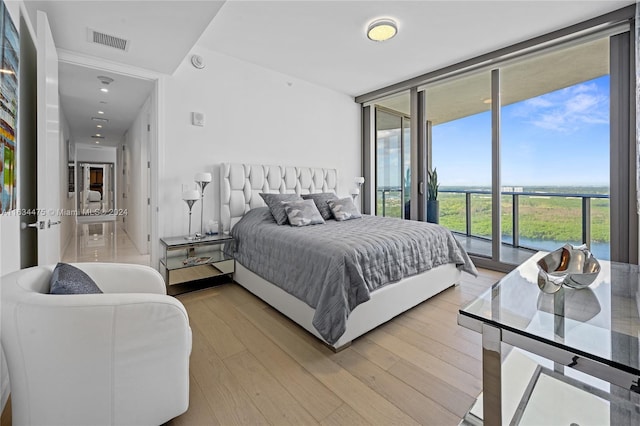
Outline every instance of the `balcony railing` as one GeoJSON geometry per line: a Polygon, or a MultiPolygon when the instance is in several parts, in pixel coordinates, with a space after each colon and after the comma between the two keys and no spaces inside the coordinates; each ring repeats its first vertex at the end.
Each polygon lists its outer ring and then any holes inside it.
{"type": "MultiPolygon", "coordinates": [[[[610,199],[608,194],[559,193],[539,192],[518,192],[502,191],[501,196],[511,196],[512,200],[512,239],[511,244],[515,247],[533,248],[520,245],[520,234],[519,230],[520,224],[520,197],[529,197],[548,198],[555,197],[569,199],[581,199],[581,237],[582,243],[591,246],[591,199],[610,199]]],[[[439,193],[464,194],[465,198],[465,214],[466,230],[465,234],[468,236],[477,236],[472,234],[472,195],[484,195],[491,196],[491,191],[487,190],[457,190],[441,189],[439,193]]]]}
{"type": "MultiPolygon", "coordinates": [[[[520,197],[543,198],[559,198],[581,200],[581,242],[591,248],[592,241],[591,228],[592,218],[591,203],[592,199],[609,199],[609,194],[563,193],[539,192],[520,192],[502,191],[501,196],[511,197],[511,212],[502,212],[511,214],[511,241],[503,239],[503,243],[511,244],[515,248],[540,249],[540,247],[529,247],[525,244],[521,246],[520,233],[521,216],[520,211],[520,197]]],[[[464,212],[465,224],[459,229],[451,229],[455,232],[471,237],[480,238],[490,240],[490,230],[486,235],[473,231],[472,227],[473,219],[472,196],[484,196],[490,198],[492,193],[488,190],[465,190],[439,189],[441,194],[459,194],[464,196],[464,212]]],[[[377,189],[377,214],[400,217],[405,207],[401,197],[402,191],[400,187],[386,187],[377,189]]],[[[443,202],[445,197],[440,197],[440,206],[441,214],[445,206],[443,202]]]]}

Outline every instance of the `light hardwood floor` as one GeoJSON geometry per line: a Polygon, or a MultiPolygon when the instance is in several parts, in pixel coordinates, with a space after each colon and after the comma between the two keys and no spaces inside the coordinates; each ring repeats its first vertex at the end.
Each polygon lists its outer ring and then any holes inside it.
{"type": "Polygon", "coordinates": [[[481,354],[480,335],[456,325],[457,310],[492,285],[503,274],[481,269],[479,279],[465,274],[460,285],[447,290],[356,340],[350,347],[335,354],[310,334],[238,285],[232,283],[179,296],[188,311],[193,332],[193,349],[191,357],[191,390],[189,411],[172,421],[169,425],[296,424],[350,425],[367,424],[400,424],[457,425],[481,391],[481,354]]]}
{"type": "MultiPolygon", "coordinates": [[[[449,289],[361,337],[345,350],[335,354],[311,335],[238,285],[231,283],[178,296],[188,311],[193,332],[193,348],[190,362],[191,378],[189,411],[167,425],[249,425],[260,424],[385,425],[396,424],[457,425],[481,391],[481,356],[480,335],[456,325],[458,307],[472,300],[504,275],[497,272],[481,269],[478,279],[465,274],[460,285],[449,289]]],[[[0,426],[10,426],[10,404],[6,405],[0,426]]]]}

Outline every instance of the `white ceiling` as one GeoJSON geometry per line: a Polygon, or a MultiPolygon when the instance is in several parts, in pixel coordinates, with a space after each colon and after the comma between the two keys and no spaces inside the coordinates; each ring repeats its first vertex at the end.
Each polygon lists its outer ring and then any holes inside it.
{"type": "MultiPolygon", "coordinates": [[[[36,10],[44,10],[47,14],[56,47],[62,49],[160,73],[172,74],[188,53],[224,2],[220,1],[135,1],[113,0],[36,1],[25,0],[25,4],[32,22],[36,26],[36,10]],[[88,28],[130,41],[128,51],[123,51],[88,41],[88,28]]],[[[100,145],[115,146],[120,142],[124,133],[132,124],[140,108],[153,89],[153,82],[61,62],[59,69],[59,87],[61,98],[61,107],[76,143],[93,143],[98,140],[100,145]],[[109,94],[98,91],[102,85],[97,78],[100,74],[116,80],[108,86],[109,94]],[[103,110],[108,121],[100,130],[91,118],[99,116],[97,110],[103,110]],[[106,138],[102,139],[91,138],[98,133],[106,138]]]]}
{"type": "Polygon", "coordinates": [[[56,47],[162,73],[172,74],[209,24],[224,2],[220,1],[182,1],[144,0],[140,1],[110,0],[40,1],[24,0],[34,26],[36,21],[36,10],[41,10],[47,13],[56,47]],[[124,51],[89,42],[87,36],[88,28],[130,41],[128,51],[124,51]]]}
{"type": "Polygon", "coordinates": [[[634,3],[629,1],[359,1],[256,1],[230,0],[225,3],[202,36],[200,43],[210,49],[354,96],[362,94],[486,53],[589,19],[634,3]],[[376,43],[366,39],[365,30],[371,21],[383,17],[392,17],[398,22],[399,34],[388,42],[376,43]]]}
{"type": "MultiPolygon", "coordinates": [[[[630,1],[394,1],[368,0],[344,1],[324,0],[254,1],[240,0],[216,1],[152,0],[140,1],[110,0],[40,1],[24,0],[34,26],[36,9],[47,11],[55,42],[58,48],[171,75],[197,41],[200,46],[353,96],[374,90],[589,19],[634,3],[630,1]],[[399,34],[385,43],[373,43],[366,38],[365,29],[373,19],[392,16],[398,23],[399,34]],[[126,53],[86,41],[88,28],[129,40],[130,48],[126,53]]],[[[63,109],[76,139],[89,138],[95,124],[86,118],[98,107],[101,98],[96,77],[106,73],[70,65],[61,67],[60,82],[63,109]]],[[[117,143],[136,115],[137,110],[151,90],[148,81],[112,76],[116,80],[109,95],[110,129],[105,131],[111,144],[117,143]]]]}
{"type": "Polygon", "coordinates": [[[59,66],[59,87],[62,109],[77,143],[93,143],[98,140],[101,145],[115,146],[120,142],[124,133],[131,125],[141,107],[150,94],[154,86],[154,82],[113,73],[61,62],[59,66]],[[108,85],[104,85],[98,80],[97,76],[106,76],[115,80],[108,85]],[[109,119],[108,123],[93,121],[93,117],[109,119]],[[99,133],[105,139],[96,139],[91,137],[99,133]],[[99,90],[104,86],[110,91],[106,94],[99,90]],[[98,124],[102,124],[103,128],[96,128],[98,124]],[[100,109],[105,114],[97,114],[100,109]]]}

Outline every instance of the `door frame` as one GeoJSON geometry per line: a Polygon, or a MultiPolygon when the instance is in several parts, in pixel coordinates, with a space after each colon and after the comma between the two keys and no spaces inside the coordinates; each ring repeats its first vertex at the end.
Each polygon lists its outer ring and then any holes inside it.
{"type": "Polygon", "coordinates": [[[150,248],[150,266],[157,269],[160,251],[159,242],[159,229],[164,229],[159,213],[159,177],[163,175],[165,167],[164,162],[165,130],[160,124],[160,119],[164,114],[164,106],[166,77],[159,73],[136,67],[112,62],[62,49],[58,49],[59,62],[88,67],[98,70],[111,72],[131,77],[154,82],[153,99],[150,115],[153,122],[149,138],[149,154],[151,163],[150,172],[150,216],[148,220],[150,224],[150,237],[151,241],[150,248]]]}

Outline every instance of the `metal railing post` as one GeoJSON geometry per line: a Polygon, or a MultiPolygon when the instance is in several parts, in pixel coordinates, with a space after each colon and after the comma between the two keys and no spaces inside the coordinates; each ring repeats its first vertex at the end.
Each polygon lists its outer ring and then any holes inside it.
{"type": "Polygon", "coordinates": [[[512,242],[514,247],[519,247],[519,195],[514,193],[512,196],[512,242]]]}
{"type": "MultiPolygon", "coordinates": [[[[591,199],[610,199],[609,194],[560,193],[536,192],[520,192],[516,193],[509,191],[500,195],[511,195],[513,202],[512,210],[513,214],[512,223],[513,230],[512,243],[514,248],[535,249],[530,247],[520,245],[519,214],[519,202],[520,196],[537,197],[551,197],[582,198],[582,242],[591,248],[591,199]]],[[[465,202],[466,236],[487,240],[486,237],[474,236],[472,233],[472,195],[477,194],[488,194],[488,191],[478,190],[454,190],[442,189],[440,193],[465,194],[465,202]]],[[[459,231],[453,231],[462,234],[459,231]]]]}
{"type": "Polygon", "coordinates": [[[466,234],[467,236],[471,236],[471,193],[467,191],[465,191],[465,195],[466,227],[466,234]]]}
{"type": "Polygon", "coordinates": [[[591,242],[591,197],[582,197],[582,241],[590,250],[591,242]]]}
{"type": "Polygon", "coordinates": [[[382,190],[382,216],[385,217],[386,217],[386,190],[382,190]]]}

